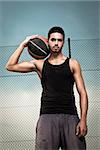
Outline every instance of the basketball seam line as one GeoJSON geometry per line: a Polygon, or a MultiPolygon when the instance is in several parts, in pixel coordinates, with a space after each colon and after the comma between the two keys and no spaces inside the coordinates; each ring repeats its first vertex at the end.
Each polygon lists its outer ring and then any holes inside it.
{"type": "Polygon", "coordinates": [[[47,53],[41,48],[36,44],[34,42],[30,41],[30,43],[37,47],[38,49],[47,55],[47,53]]]}

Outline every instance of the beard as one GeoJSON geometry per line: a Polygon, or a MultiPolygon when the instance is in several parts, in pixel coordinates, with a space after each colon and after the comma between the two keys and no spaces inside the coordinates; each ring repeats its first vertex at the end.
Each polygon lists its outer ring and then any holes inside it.
{"type": "Polygon", "coordinates": [[[62,48],[61,46],[61,48],[57,46],[50,47],[49,45],[49,49],[51,53],[55,53],[56,54],[61,52],[62,48]]]}

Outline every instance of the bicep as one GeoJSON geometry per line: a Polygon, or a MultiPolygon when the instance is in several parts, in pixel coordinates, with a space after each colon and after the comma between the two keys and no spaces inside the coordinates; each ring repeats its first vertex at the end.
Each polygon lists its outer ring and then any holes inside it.
{"type": "Polygon", "coordinates": [[[36,67],[34,63],[32,62],[23,62],[13,65],[9,66],[9,71],[18,72],[26,73],[27,72],[35,71],[36,69],[36,67]]]}
{"type": "Polygon", "coordinates": [[[80,65],[77,61],[76,64],[74,66],[74,77],[77,90],[80,94],[85,92],[85,86],[83,77],[80,65]]]}

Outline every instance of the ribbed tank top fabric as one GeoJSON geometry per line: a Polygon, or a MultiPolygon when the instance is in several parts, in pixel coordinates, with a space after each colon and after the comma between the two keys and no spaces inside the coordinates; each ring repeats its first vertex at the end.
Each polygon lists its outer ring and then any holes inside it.
{"type": "Polygon", "coordinates": [[[41,101],[40,115],[43,114],[71,114],[75,115],[77,114],[77,110],[75,104],[75,98],[73,89],[74,83],[74,78],[69,66],[69,58],[65,58],[67,59],[62,64],[58,65],[53,65],[50,63],[49,63],[48,59],[46,59],[43,66],[41,82],[43,90],[42,92],[41,101]]]}

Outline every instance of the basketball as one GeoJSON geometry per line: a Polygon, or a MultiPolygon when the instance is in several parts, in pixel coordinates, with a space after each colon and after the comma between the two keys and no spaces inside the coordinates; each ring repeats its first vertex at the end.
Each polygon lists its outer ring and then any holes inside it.
{"type": "Polygon", "coordinates": [[[46,38],[40,36],[38,37],[37,37],[33,39],[31,39],[28,43],[28,51],[31,56],[36,59],[43,59],[47,57],[49,55],[50,51],[48,47],[48,43],[46,38]]]}

